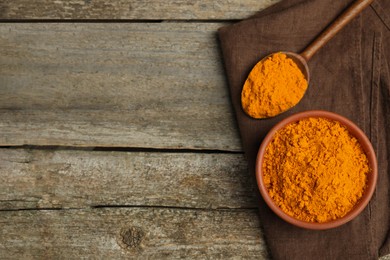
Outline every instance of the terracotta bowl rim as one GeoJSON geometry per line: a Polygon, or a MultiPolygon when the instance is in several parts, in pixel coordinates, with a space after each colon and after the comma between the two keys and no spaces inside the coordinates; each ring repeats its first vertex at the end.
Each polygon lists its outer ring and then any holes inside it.
{"type": "Polygon", "coordinates": [[[270,130],[262,142],[257,154],[256,163],[256,178],[258,187],[263,198],[272,211],[285,221],[296,226],[308,229],[321,230],[334,228],[342,225],[350,221],[356,217],[362,212],[369,202],[374,192],[376,185],[378,172],[376,155],[371,143],[362,130],[354,123],[348,119],[338,114],[323,110],[311,110],[294,114],[282,120],[270,130]],[[365,192],[359,203],[348,213],[344,217],[328,222],[323,223],[305,222],[294,218],[288,215],[277,206],[269,195],[264,184],[262,176],[262,166],[266,148],[272,139],[275,133],[280,129],[289,124],[308,117],[315,118],[325,118],[337,121],[346,127],[354,137],[358,140],[366,154],[372,171],[370,174],[365,192]]]}

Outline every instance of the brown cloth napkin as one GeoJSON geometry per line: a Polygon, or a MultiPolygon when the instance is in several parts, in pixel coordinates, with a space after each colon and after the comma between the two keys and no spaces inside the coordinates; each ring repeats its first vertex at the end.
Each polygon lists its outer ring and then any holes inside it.
{"type": "Polygon", "coordinates": [[[354,220],[340,227],[324,231],[315,231],[298,228],[283,221],[270,210],[259,196],[260,216],[266,239],[272,258],[277,259],[374,259],[390,253],[390,174],[389,170],[390,138],[390,0],[378,0],[374,2],[324,46],[309,62],[311,80],[309,88],[301,102],[291,110],[274,118],[259,120],[252,119],[245,115],[240,105],[240,93],[245,80],[252,67],[262,58],[268,54],[277,51],[289,51],[300,52],[330,23],[348,6],[354,1],[351,0],[285,0],[267,9],[248,19],[219,29],[219,35],[233,106],[235,111],[244,149],[249,165],[250,174],[254,177],[256,154],[261,142],[271,127],[287,116],[301,111],[319,109],[336,112],[352,120],[364,131],[371,141],[376,151],[379,167],[379,177],[375,194],[366,209],[354,220]]]}

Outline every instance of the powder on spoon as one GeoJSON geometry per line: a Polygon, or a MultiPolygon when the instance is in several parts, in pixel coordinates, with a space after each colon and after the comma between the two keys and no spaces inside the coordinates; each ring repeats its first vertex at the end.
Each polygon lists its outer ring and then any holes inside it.
{"type": "Polygon", "coordinates": [[[246,114],[254,118],[265,118],[275,116],[289,109],[297,104],[303,96],[308,86],[308,83],[303,74],[295,62],[282,53],[276,53],[257,63],[250,73],[242,89],[241,98],[242,107],[246,114]]]}

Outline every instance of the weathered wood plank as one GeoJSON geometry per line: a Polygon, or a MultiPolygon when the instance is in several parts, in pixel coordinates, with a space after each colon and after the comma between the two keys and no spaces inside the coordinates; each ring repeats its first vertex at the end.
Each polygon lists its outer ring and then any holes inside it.
{"type": "Polygon", "coordinates": [[[241,146],[233,115],[215,31],[223,24],[209,23],[169,23],[147,24],[143,23],[99,24],[48,24],[36,23],[34,24],[0,24],[0,145],[47,145],[136,147],[241,150],[241,146]]]}
{"type": "Polygon", "coordinates": [[[40,150],[10,149],[0,149],[0,209],[51,208],[84,208],[90,206],[109,205],[113,206],[120,205],[164,206],[198,208],[243,208],[256,207],[254,192],[254,184],[247,172],[246,162],[241,154],[169,153],[79,151],[69,150],[62,151],[40,150]]]}
{"type": "Polygon", "coordinates": [[[256,210],[223,211],[215,210],[208,211],[198,210],[164,209],[152,208],[117,208],[111,209],[36,211],[20,211],[0,212],[0,254],[2,259],[79,259],[83,258],[118,259],[126,258],[137,259],[175,259],[179,258],[194,259],[216,258],[221,259],[231,258],[262,259],[267,258],[267,251],[264,243],[256,210]]]}
{"type": "Polygon", "coordinates": [[[34,1],[24,0],[4,0],[0,2],[0,19],[144,19],[159,20],[172,19],[176,20],[181,19],[195,19],[199,20],[220,19],[243,19],[279,1],[277,0],[232,0],[228,1],[218,0],[197,1],[189,0],[162,1],[156,0],[147,1],[131,0],[118,0],[114,1],[94,0],[59,0],[55,1],[49,0],[34,1]]]}

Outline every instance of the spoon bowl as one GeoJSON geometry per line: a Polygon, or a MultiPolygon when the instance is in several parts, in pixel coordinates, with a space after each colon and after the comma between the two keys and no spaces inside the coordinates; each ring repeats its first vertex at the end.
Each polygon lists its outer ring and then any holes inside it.
{"type": "Polygon", "coordinates": [[[257,119],[273,117],[286,111],[297,105],[303,97],[308,87],[308,82],[310,77],[309,70],[306,60],[300,55],[292,52],[277,52],[269,55],[264,58],[255,65],[248,76],[241,93],[241,104],[244,111],[249,116],[257,119]]]}

